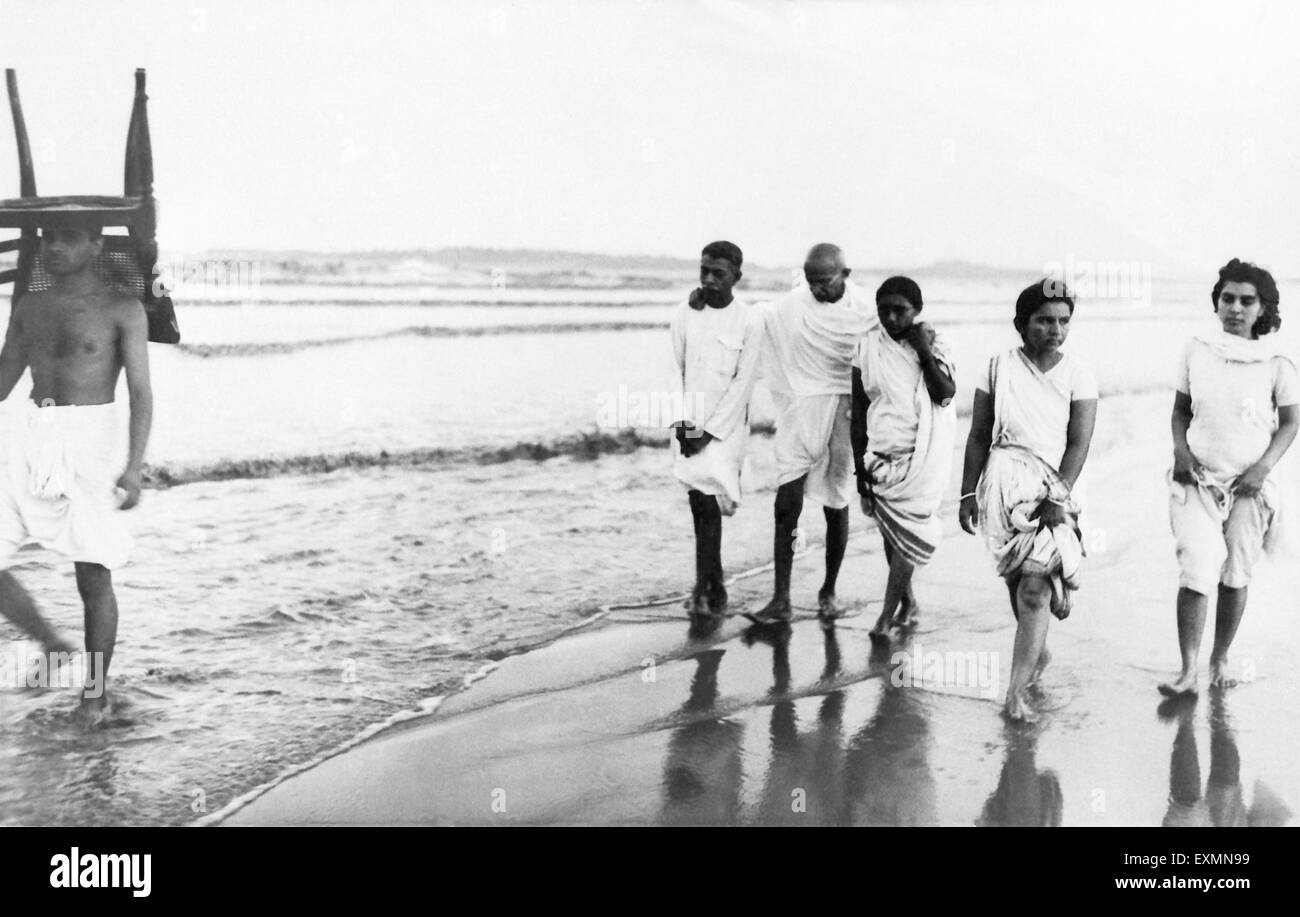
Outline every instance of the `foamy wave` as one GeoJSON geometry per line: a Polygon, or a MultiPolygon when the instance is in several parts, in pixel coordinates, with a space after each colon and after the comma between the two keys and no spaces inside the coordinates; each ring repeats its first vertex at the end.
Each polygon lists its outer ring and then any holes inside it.
{"type": "Polygon", "coordinates": [[[239,356],[260,356],[286,354],[316,348],[337,346],[407,337],[450,338],[526,334],[556,334],[582,332],[662,330],[668,327],[667,322],[575,322],[569,323],[496,325],[456,327],[434,326],[412,326],[379,333],[287,342],[212,344],[176,344],[174,350],[203,358],[239,356]]]}
{"type": "MultiPolygon", "coordinates": [[[[182,343],[174,346],[174,351],[204,358],[217,357],[280,355],[311,349],[411,337],[450,338],[543,334],[576,334],[596,332],[626,332],[664,330],[669,326],[667,321],[606,320],[585,322],[546,322],[476,325],[413,325],[375,333],[272,342],[242,342],[215,344],[182,343]]],[[[1007,320],[1004,314],[973,314],[965,312],[952,316],[943,326],[950,328],[965,326],[981,327],[1007,325],[1007,320]]],[[[393,305],[491,305],[582,306],[625,307],[639,305],[663,307],[663,303],[628,304],[622,303],[471,303],[437,304],[407,302],[393,305]]],[[[1146,309],[1105,316],[1108,322],[1150,321],[1158,315],[1146,309]]],[[[300,305],[322,305],[318,302],[305,302],[300,305]]]]}
{"type": "MultiPolygon", "coordinates": [[[[223,460],[212,464],[192,465],[150,465],[145,470],[145,486],[160,489],[201,482],[270,478],[292,475],[324,474],[346,469],[399,468],[500,464],[513,461],[543,461],[564,457],[595,459],[605,455],[630,453],[642,448],[665,448],[668,443],[668,431],[624,428],[610,431],[594,431],[542,441],[522,441],[508,445],[400,450],[355,451],[223,460]]],[[[1166,384],[1143,383],[1102,389],[1101,399],[1144,396],[1167,391],[1166,384]]],[[[756,421],[751,426],[751,435],[771,437],[776,429],[772,421],[756,421]]],[[[958,418],[968,418],[971,414],[969,401],[958,408],[958,418]]]]}
{"type": "Polygon", "coordinates": [[[287,475],[320,474],[346,469],[496,464],[518,460],[542,461],[565,456],[590,459],[608,454],[629,453],[643,447],[664,447],[667,442],[667,431],[644,432],[630,428],[609,432],[596,431],[544,441],[531,441],[502,446],[475,446],[459,448],[436,448],[393,451],[385,450],[224,460],[208,465],[149,465],[145,473],[147,487],[162,488],[207,481],[271,478],[287,475]]]}
{"type": "Polygon", "coordinates": [[[439,308],[480,307],[574,307],[617,308],[645,306],[668,306],[678,301],[678,296],[671,299],[586,299],[562,297],[547,299],[481,298],[449,298],[435,299],[415,297],[375,298],[370,299],[317,296],[306,298],[252,298],[233,296],[202,297],[197,295],[184,300],[188,304],[210,307],[255,308],[261,306],[315,306],[382,308],[391,306],[439,308]]]}

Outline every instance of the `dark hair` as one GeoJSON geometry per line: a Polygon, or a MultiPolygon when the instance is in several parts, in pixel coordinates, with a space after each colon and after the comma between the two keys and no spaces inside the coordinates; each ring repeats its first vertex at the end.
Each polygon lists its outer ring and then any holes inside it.
{"type": "Polygon", "coordinates": [[[50,226],[41,227],[42,234],[48,230],[61,229],[69,229],[83,231],[90,240],[101,238],[103,234],[103,225],[101,221],[92,217],[78,217],[50,226]]]}
{"type": "Polygon", "coordinates": [[[1052,303],[1061,302],[1067,304],[1072,317],[1075,306],[1074,299],[1063,280],[1051,278],[1044,278],[1027,287],[1020,293],[1016,301],[1014,325],[1022,335],[1027,322],[1041,306],[1052,303]]]}
{"type": "Polygon", "coordinates": [[[1219,297],[1225,285],[1230,282],[1254,284],[1262,307],[1260,315],[1252,327],[1252,333],[1256,338],[1277,330],[1281,324],[1279,306],[1280,298],[1276,283],[1270,272],[1252,263],[1234,258],[1219,270],[1219,278],[1212,291],[1212,302],[1217,313],[1219,297]]]}
{"type": "Polygon", "coordinates": [[[906,299],[919,312],[923,307],[923,300],[919,285],[913,280],[905,276],[892,276],[883,282],[876,292],[877,301],[887,295],[899,295],[906,299]]]}
{"type": "Polygon", "coordinates": [[[729,261],[738,272],[741,268],[743,263],[743,254],[740,248],[732,242],[723,240],[709,243],[702,250],[702,257],[721,259],[729,261]]]}

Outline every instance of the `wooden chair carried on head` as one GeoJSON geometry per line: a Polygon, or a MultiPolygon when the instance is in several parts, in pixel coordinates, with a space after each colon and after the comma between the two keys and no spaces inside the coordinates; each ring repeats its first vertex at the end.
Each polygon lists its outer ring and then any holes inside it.
{"type": "Polygon", "coordinates": [[[0,227],[21,229],[20,238],[0,240],[0,252],[18,251],[17,267],[0,272],[0,285],[13,282],[13,302],[29,291],[47,290],[52,285],[37,256],[39,229],[82,225],[92,221],[103,227],[126,227],[128,235],[103,235],[103,249],[94,266],[95,273],[112,289],[139,297],[148,317],[148,339],[153,342],[175,344],[181,340],[173,305],[157,276],[156,205],[153,195],[153,165],[146,107],[145,70],[135,70],[135,93],[126,145],[124,195],[120,197],[102,196],[37,197],[32,158],[14,70],[6,69],[6,80],[18,152],[21,197],[0,201],[0,227]]]}

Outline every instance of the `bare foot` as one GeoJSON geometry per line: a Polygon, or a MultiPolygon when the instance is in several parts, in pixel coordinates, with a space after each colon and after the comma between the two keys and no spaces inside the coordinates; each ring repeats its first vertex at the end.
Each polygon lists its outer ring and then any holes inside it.
{"type": "Polygon", "coordinates": [[[889,631],[893,623],[891,618],[883,611],[869,632],[870,639],[874,645],[887,645],[889,641],[889,631]]]}
{"type": "Polygon", "coordinates": [[[920,622],[920,611],[919,606],[903,607],[895,617],[892,626],[900,630],[910,632],[916,630],[920,622]]]}
{"type": "Polygon", "coordinates": [[[788,596],[776,596],[762,609],[755,614],[747,616],[757,623],[766,623],[789,622],[793,616],[793,610],[788,596]]]}
{"type": "Polygon", "coordinates": [[[1210,663],[1210,672],[1209,685],[1211,689],[1224,690],[1237,685],[1238,681],[1227,674],[1228,662],[1226,657],[1217,661],[1212,659],[1210,663]]]}
{"type": "Polygon", "coordinates": [[[109,712],[107,697],[104,693],[95,699],[83,695],[79,706],[73,715],[73,720],[85,729],[94,729],[102,726],[109,712]]]}
{"type": "Polygon", "coordinates": [[[1197,674],[1195,669],[1183,671],[1176,680],[1158,685],[1158,691],[1168,697],[1175,697],[1185,695],[1194,695],[1198,692],[1197,681],[1197,674]]]}
{"type": "Polygon", "coordinates": [[[1045,646],[1041,652],[1037,662],[1029,678],[1028,685],[1035,685],[1039,680],[1043,672],[1050,663],[1051,659],[1051,654],[1045,646]]]}
{"type": "Polygon", "coordinates": [[[709,615],[709,606],[707,596],[707,587],[702,584],[696,584],[690,595],[683,604],[690,617],[709,615]]]}
{"type": "Polygon", "coordinates": [[[1004,707],[1004,714],[1008,720],[1018,723],[1034,723],[1038,717],[1028,706],[1020,692],[1009,691],[1004,707]]]}

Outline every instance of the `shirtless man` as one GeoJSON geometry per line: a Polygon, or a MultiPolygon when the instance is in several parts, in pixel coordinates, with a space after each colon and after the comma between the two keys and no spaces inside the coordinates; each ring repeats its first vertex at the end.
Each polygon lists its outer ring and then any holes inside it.
{"type": "Polygon", "coordinates": [[[107,675],[116,637],[118,610],[110,570],[127,562],[132,542],[116,511],[133,508],[140,498],[144,454],[152,420],[152,395],[148,368],[146,315],[139,299],[109,290],[91,269],[102,247],[101,230],[95,224],[43,229],[39,256],[54,285],[47,291],[27,294],[14,304],[0,359],[0,400],[6,400],[28,367],[34,385],[15,425],[0,444],[0,612],[54,654],[74,650],[41,616],[33,600],[8,570],[21,544],[34,540],[74,561],[77,586],[83,602],[87,673],[79,714],[91,726],[103,719],[107,708],[107,675]],[[114,401],[119,372],[125,368],[130,404],[129,456],[119,477],[114,401]],[[119,504],[114,488],[124,492],[119,504]]]}

